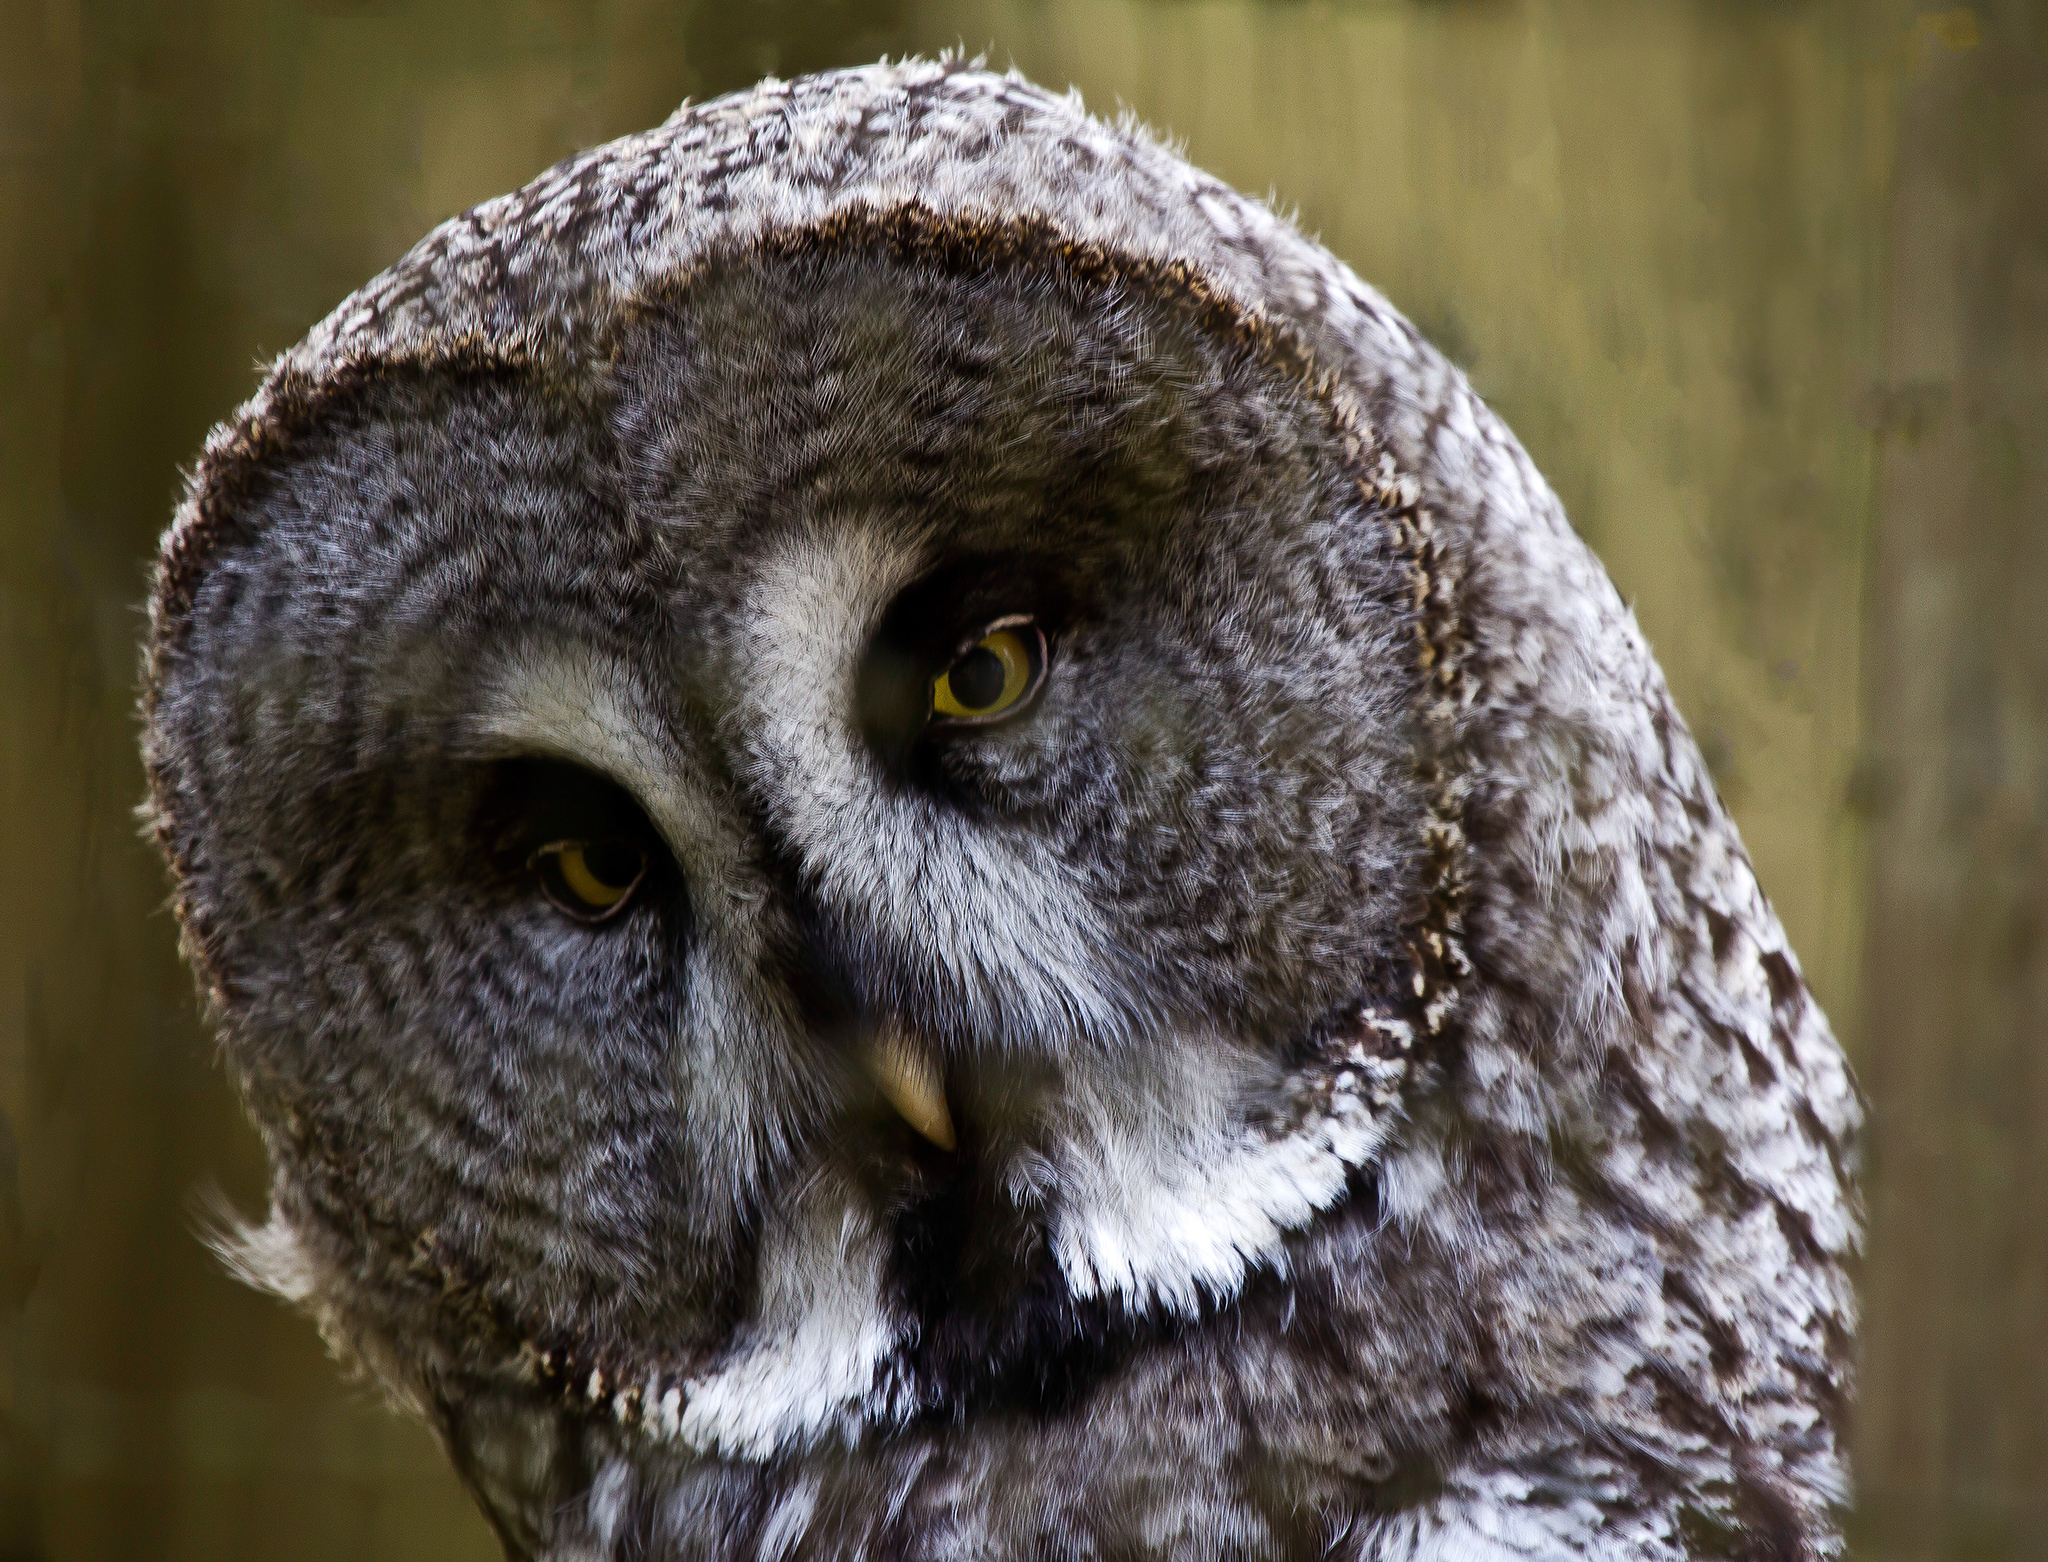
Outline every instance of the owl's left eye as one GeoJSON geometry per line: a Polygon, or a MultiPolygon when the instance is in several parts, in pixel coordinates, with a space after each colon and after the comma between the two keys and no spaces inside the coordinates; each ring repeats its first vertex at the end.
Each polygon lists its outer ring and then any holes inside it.
{"type": "Polygon", "coordinates": [[[933,679],[930,688],[930,715],[933,720],[958,725],[985,723],[1016,714],[1026,706],[1042,684],[1046,666],[1046,645],[1043,633],[1032,618],[1020,614],[992,622],[933,679]]]}
{"type": "Polygon", "coordinates": [[[538,848],[528,861],[549,900],[565,914],[578,921],[595,924],[609,919],[623,910],[648,872],[647,852],[635,842],[619,836],[593,840],[558,840],[538,848]]]}

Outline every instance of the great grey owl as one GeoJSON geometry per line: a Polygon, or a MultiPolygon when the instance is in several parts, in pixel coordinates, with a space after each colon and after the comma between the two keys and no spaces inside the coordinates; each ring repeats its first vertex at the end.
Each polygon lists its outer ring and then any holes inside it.
{"type": "Polygon", "coordinates": [[[563,1558],[1793,1558],[1838,1552],[1853,1306],[1855,1088],[1636,625],[1519,445],[1453,367],[1329,253],[1148,138],[1019,81],[946,59],[769,83],[570,161],[443,226],[314,329],[208,443],[159,561],[146,675],[146,763],[188,955],[275,1174],[270,1219],[230,1243],[241,1272],[311,1311],[332,1347],[432,1425],[513,1556],[563,1558]]]}

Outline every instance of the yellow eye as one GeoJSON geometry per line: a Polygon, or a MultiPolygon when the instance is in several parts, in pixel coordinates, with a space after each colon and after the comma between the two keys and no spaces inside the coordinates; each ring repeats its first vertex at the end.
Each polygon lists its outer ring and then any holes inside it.
{"type": "Polygon", "coordinates": [[[1044,638],[1028,617],[1003,620],[991,627],[932,682],[931,715],[958,722],[987,721],[1013,712],[1036,690],[1044,670],[1044,638]]]}
{"type": "Polygon", "coordinates": [[[537,872],[544,892],[556,907],[578,921],[602,922],[621,910],[647,872],[647,853],[631,840],[616,837],[591,841],[569,840],[553,842],[536,850],[528,865],[537,872]]]}

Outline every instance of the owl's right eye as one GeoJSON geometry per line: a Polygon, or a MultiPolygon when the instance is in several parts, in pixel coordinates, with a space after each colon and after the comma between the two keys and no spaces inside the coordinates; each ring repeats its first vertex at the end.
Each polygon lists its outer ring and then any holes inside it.
{"type": "Polygon", "coordinates": [[[592,840],[558,840],[542,846],[529,858],[529,867],[537,874],[544,894],[564,914],[580,922],[595,924],[608,920],[624,909],[648,872],[647,852],[640,845],[621,836],[592,840]]]}
{"type": "Polygon", "coordinates": [[[1037,692],[1046,671],[1045,635],[1028,615],[1014,615],[990,625],[932,680],[929,712],[934,723],[957,725],[987,724],[1018,713],[1037,692]]]}

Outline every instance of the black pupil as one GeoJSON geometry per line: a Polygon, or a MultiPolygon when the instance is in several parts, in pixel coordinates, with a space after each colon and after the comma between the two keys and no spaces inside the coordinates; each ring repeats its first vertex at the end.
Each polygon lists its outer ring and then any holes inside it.
{"type": "Polygon", "coordinates": [[[961,658],[950,670],[948,676],[950,688],[956,700],[963,706],[972,710],[984,709],[996,703],[1002,694],[1005,682],[1005,664],[997,654],[983,647],[977,647],[961,658]]]}
{"type": "Polygon", "coordinates": [[[597,881],[608,888],[622,889],[631,883],[641,868],[641,855],[637,847],[628,842],[614,839],[594,842],[584,849],[585,866],[597,881]]]}

